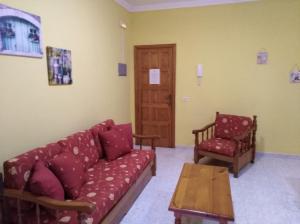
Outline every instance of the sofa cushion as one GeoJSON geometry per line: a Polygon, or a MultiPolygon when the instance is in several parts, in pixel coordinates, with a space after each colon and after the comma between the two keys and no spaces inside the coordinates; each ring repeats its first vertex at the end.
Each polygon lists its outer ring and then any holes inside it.
{"type": "MultiPolygon", "coordinates": [[[[83,186],[77,200],[86,201],[90,202],[96,205],[95,211],[87,217],[93,223],[99,223],[129,189],[150,162],[154,157],[153,151],[149,150],[133,150],[132,152],[110,162],[105,160],[101,160],[93,167],[87,170],[87,182],[83,186]]],[[[65,219],[74,218],[71,213],[70,215],[64,214],[65,219]]]]}
{"type": "Polygon", "coordinates": [[[76,199],[78,197],[81,188],[86,179],[84,171],[84,167],[81,161],[75,157],[72,153],[68,152],[63,152],[50,161],[49,164],[50,168],[60,181],[64,189],[67,196],[72,199],[76,199]]]}
{"type": "Polygon", "coordinates": [[[105,152],[107,160],[110,161],[114,160],[123,155],[131,152],[132,148],[130,147],[128,139],[125,133],[117,131],[118,130],[111,130],[101,133],[100,136],[101,142],[105,152]]]}
{"type": "Polygon", "coordinates": [[[35,163],[29,182],[29,191],[33,193],[42,196],[46,196],[55,199],[60,200],[64,200],[64,190],[61,184],[55,175],[45,166],[43,162],[39,161],[35,163]]]}
{"type": "Polygon", "coordinates": [[[204,141],[200,143],[198,148],[205,151],[217,153],[232,157],[235,155],[236,149],[237,146],[235,142],[227,139],[215,138],[211,138],[211,139],[204,141]]]}
{"type": "Polygon", "coordinates": [[[223,114],[219,114],[216,118],[215,124],[215,137],[218,138],[225,138],[229,139],[235,136],[241,135],[252,127],[252,119],[248,117],[232,115],[223,114]]]}
{"type": "Polygon", "coordinates": [[[4,174],[5,180],[4,180],[6,188],[11,188],[15,189],[24,190],[30,177],[31,171],[36,161],[39,160],[45,162],[53,158],[57,154],[61,153],[62,149],[57,143],[53,143],[45,146],[34,149],[4,162],[4,174]]]}
{"type": "Polygon", "coordinates": [[[103,148],[100,141],[100,134],[106,131],[107,131],[107,126],[106,128],[105,124],[99,123],[101,124],[98,124],[94,126],[90,129],[92,133],[95,140],[95,143],[97,147],[99,156],[100,159],[105,157],[104,153],[103,148]]]}
{"type": "Polygon", "coordinates": [[[112,126],[112,129],[110,130],[116,130],[120,132],[127,137],[129,144],[129,145],[132,150],[133,146],[133,140],[132,131],[132,127],[131,123],[126,123],[128,124],[120,124],[112,126]]]}
{"type": "Polygon", "coordinates": [[[86,130],[86,131],[79,132],[67,137],[66,139],[59,141],[59,144],[63,147],[63,151],[68,152],[72,152],[76,157],[80,159],[83,164],[85,169],[89,168],[90,167],[98,161],[99,157],[99,155],[97,147],[95,143],[95,141],[91,131],[90,130],[86,130]]]}
{"type": "Polygon", "coordinates": [[[96,144],[98,150],[99,156],[100,159],[105,157],[105,152],[104,154],[103,148],[100,141],[100,134],[111,129],[114,125],[114,121],[111,119],[109,119],[107,120],[96,125],[95,125],[90,129],[92,133],[95,140],[95,144],[96,144]]]}
{"type": "Polygon", "coordinates": [[[107,119],[106,121],[102,122],[105,126],[106,126],[107,130],[111,130],[111,129],[115,124],[113,120],[111,119],[107,119]]]}

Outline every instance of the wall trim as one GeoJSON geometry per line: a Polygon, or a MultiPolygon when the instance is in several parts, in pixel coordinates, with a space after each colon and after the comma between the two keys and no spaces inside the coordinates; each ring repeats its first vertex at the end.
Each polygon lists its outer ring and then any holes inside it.
{"type": "Polygon", "coordinates": [[[126,9],[127,11],[132,12],[152,11],[159,10],[173,9],[180,8],[201,7],[213,5],[230,4],[234,4],[241,3],[259,1],[257,0],[192,0],[179,2],[169,3],[157,3],[153,4],[135,5],[130,4],[125,0],[114,0],[126,9]]]}
{"type": "Polygon", "coordinates": [[[115,0],[118,4],[125,8],[127,11],[132,12],[132,5],[131,5],[125,0],[115,0]]]}
{"type": "MultiPolygon", "coordinates": [[[[265,156],[277,158],[282,158],[299,159],[300,161],[300,155],[298,154],[290,154],[284,153],[270,152],[260,151],[256,151],[256,154],[260,156],[265,156]]],[[[176,145],[176,148],[188,149],[192,149],[193,151],[194,147],[195,146],[187,145],[176,145]]]]}

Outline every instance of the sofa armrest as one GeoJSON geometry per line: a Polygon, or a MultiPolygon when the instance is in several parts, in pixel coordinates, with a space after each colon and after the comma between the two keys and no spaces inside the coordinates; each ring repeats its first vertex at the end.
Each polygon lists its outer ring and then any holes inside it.
{"type": "Polygon", "coordinates": [[[78,201],[67,201],[69,200],[63,201],[57,200],[47,197],[41,196],[37,196],[29,192],[13,189],[9,189],[5,188],[3,192],[3,197],[11,198],[19,200],[31,202],[45,207],[48,208],[56,210],[69,210],[76,211],[80,213],[90,213],[94,211],[95,207],[95,205],[91,203],[78,201]]]}
{"type": "Polygon", "coordinates": [[[142,141],[145,139],[150,139],[151,141],[151,149],[155,151],[156,147],[155,149],[155,140],[160,138],[159,136],[155,135],[145,135],[133,134],[133,137],[139,139],[140,139],[140,149],[142,149],[142,141]]]}

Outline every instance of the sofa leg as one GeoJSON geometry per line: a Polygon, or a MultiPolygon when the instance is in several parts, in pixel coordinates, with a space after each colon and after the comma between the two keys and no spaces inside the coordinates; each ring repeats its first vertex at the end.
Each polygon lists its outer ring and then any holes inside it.
{"type": "Polygon", "coordinates": [[[198,163],[200,158],[199,157],[198,151],[196,147],[194,149],[194,163],[197,164],[198,163]]]}
{"type": "Polygon", "coordinates": [[[156,154],[153,160],[153,164],[151,168],[152,172],[152,176],[156,176],[156,154]]]}

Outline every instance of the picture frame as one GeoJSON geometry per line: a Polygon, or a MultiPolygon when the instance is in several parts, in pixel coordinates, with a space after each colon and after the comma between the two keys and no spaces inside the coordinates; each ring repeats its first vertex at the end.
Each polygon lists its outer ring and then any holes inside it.
{"type": "Polygon", "coordinates": [[[31,57],[42,58],[43,56],[41,32],[41,20],[40,16],[39,16],[7,6],[3,4],[0,4],[0,54],[5,55],[10,55],[31,57]]]}
{"type": "Polygon", "coordinates": [[[50,85],[69,85],[73,83],[72,76],[72,68],[71,51],[69,50],[59,48],[49,47],[49,45],[46,49],[47,55],[48,77],[49,86],[50,85]]]}
{"type": "Polygon", "coordinates": [[[290,82],[293,83],[300,83],[300,70],[298,69],[293,69],[290,73],[290,82]]]}

